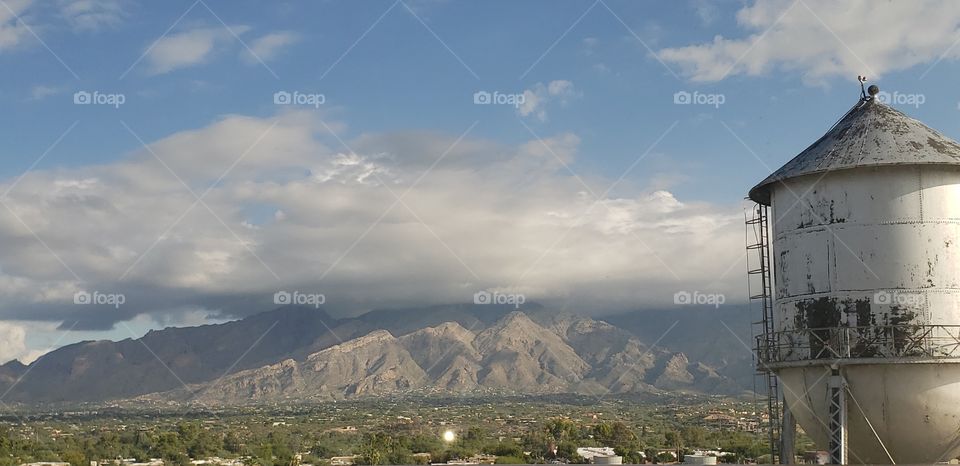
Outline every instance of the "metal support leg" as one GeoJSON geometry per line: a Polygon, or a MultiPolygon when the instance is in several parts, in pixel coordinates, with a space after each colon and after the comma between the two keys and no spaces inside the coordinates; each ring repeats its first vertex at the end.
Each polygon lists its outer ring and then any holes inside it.
{"type": "Polygon", "coordinates": [[[785,401],[781,401],[782,411],[782,424],[780,442],[780,464],[795,464],[795,453],[796,424],[792,414],[787,406],[785,401]]]}
{"type": "Polygon", "coordinates": [[[829,380],[828,388],[830,400],[829,411],[829,454],[831,464],[848,464],[847,457],[847,418],[846,401],[844,381],[840,374],[839,369],[833,368],[829,380]]]}

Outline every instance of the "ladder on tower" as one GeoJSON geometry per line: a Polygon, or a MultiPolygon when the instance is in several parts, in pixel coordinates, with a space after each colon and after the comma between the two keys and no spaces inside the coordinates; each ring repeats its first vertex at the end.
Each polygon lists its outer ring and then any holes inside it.
{"type": "Polygon", "coordinates": [[[745,219],[747,260],[748,290],[751,310],[760,306],[761,321],[754,322],[755,334],[759,333],[756,350],[757,370],[765,385],[767,398],[767,411],[768,419],[767,426],[771,455],[771,463],[780,463],[781,423],[782,404],[776,375],[764,365],[768,353],[776,344],[774,326],[771,263],[769,209],[766,205],[755,204],[751,212],[745,219]]]}

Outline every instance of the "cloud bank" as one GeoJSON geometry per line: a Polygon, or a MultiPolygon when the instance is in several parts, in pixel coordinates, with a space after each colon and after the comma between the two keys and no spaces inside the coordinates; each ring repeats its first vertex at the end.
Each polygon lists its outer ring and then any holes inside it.
{"type": "Polygon", "coordinates": [[[11,190],[0,206],[0,319],[62,322],[77,329],[102,329],[142,315],[164,316],[203,311],[235,317],[272,308],[274,292],[286,290],[325,294],[327,309],[346,314],[378,308],[470,301],[477,290],[498,290],[524,293],[528,301],[537,300],[583,312],[667,305],[676,290],[710,290],[741,295],[742,217],[739,207],[682,201],[669,192],[621,183],[610,195],[595,199],[614,182],[608,178],[571,176],[564,165],[578,156],[579,138],[569,133],[509,146],[473,137],[428,132],[364,133],[340,143],[346,126],[315,113],[291,112],[268,118],[231,115],[202,128],[174,133],[111,163],[80,168],[39,170],[0,183],[0,192],[11,190]],[[123,305],[74,304],[76,292],[125,295],[123,305]]]}
{"type": "Polygon", "coordinates": [[[658,52],[658,57],[668,63],[680,66],[686,76],[695,81],[713,82],[735,75],[758,76],[776,72],[799,73],[807,83],[818,83],[831,76],[851,77],[864,74],[874,79],[887,72],[909,69],[915,65],[960,57],[960,3],[948,0],[889,1],[853,0],[839,2],[827,0],[759,0],[739,10],[736,15],[737,24],[750,34],[739,38],[717,36],[710,42],[663,49],[658,52]]]}

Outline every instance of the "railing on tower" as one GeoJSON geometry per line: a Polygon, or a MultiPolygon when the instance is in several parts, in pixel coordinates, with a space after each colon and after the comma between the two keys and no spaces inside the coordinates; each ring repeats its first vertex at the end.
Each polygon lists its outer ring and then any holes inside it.
{"type": "Polygon", "coordinates": [[[762,366],[775,368],[800,364],[828,361],[829,365],[843,365],[849,363],[863,363],[863,359],[891,359],[903,361],[930,360],[935,361],[960,359],[960,325],[926,324],[898,324],[894,325],[846,326],[818,328],[791,329],[755,336],[762,366]]]}
{"type": "Polygon", "coordinates": [[[769,208],[765,205],[755,204],[745,219],[746,237],[748,291],[750,299],[750,310],[760,308],[760,320],[754,323],[754,334],[757,335],[756,361],[758,374],[763,378],[767,394],[768,435],[771,452],[771,463],[779,463],[781,428],[780,416],[782,408],[777,377],[764,362],[770,359],[762,351],[775,346],[776,337],[773,321],[773,287],[770,242],[769,208]]]}

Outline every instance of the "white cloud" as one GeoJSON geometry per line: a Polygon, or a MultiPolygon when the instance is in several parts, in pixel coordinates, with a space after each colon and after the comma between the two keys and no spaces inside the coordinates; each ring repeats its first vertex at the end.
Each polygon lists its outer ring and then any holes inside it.
{"type": "Polygon", "coordinates": [[[36,85],[31,88],[30,95],[30,100],[41,100],[48,97],[60,94],[66,91],[66,88],[60,86],[56,86],[36,85]]]}
{"type": "Polygon", "coordinates": [[[710,0],[694,0],[692,3],[693,8],[701,22],[705,26],[713,23],[720,17],[720,10],[716,3],[710,0]]]}
{"type": "Polygon", "coordinates": [[[587,37],[581,40],[583,53],[586,55],[593,55],[600,42],[598,38],[594,37],[587,37]]]}
{"type": "Polygon", "coordinates": [[[24,12],[33,2],[33,0],[9,0],[5,2],[6,7],[0,7],[0,51],[4,51],[15,47],[22,44],[23,40],[30,36],[29,28],[22,22],[18,21],[18,17],[22,16],[24,12]]]}
{"type": "Polygon", "coordinates": [[[97,31],[104,27],[114,27],[121,23],[126,15],[127,0],[59,0],[60,13],[76,31],[97,31]]]}
{"type": "Polygon", "coordinates": [[[0,321],[0,363],[2,363],[25,356],[27,352],[26,341],[26,333],[24,327],[6,322],[0,321]]]}
{"type": "MultiPolygon", "coordinates": [[[[226,27],[210,27],[208,28],[198,28],[171,34],[161,38],[147,48],[146,57],[150,74],[162,74],[178,69],[205,63],[210,59],[219,48],[229,45],[237,39],[226,27]]],[[[230,26],[235,34],[242,34],[250,29],[245,26],[230,26]]]]}
{"type": "MultiPolygon", "coordinates": [[[[314,112],[281,114],[274,120],[232,115],[200,129],[177,133],[151,143],[151,149],[197,193],[202,194],[263,134],[262,140],[203,198],[216,217],[152,156],[143,150],[106,165],[33,171],[23,178],[5,202],[57,254],[53,256],[10,212],[0,212],[0,319],[81,320],[78,329],[101,328],[142,313],[159,315],[199,308],[240,314],[269,309],[276,290],[311,290],[327,294],[327,306],[341,313],[388,307],[470,301],[475,291],[490,288],[516,289],[528,294],[528,298],[587,312],[670,304],[677,289],[712,289],[737,297],[743,280],[736,272],[723,276],[742,256],[742,217],[738,207],[685,201],[668,192],[622,183],[620,194],[595,201],[588,189],[562,167],[577,157],[579,138],[567,133],[511,147],[467,137],[427,174],[422,176],[457,136],[424,132],[365,134],[347,141],[357,152],[351,153],[330,137],[314,112]],[[73,293],[80,289],[125,293],[127,305],[118,309],[73,305],[73,293]],[[79,283],[60,262],[60,258],[84,281],[79,283]],[[403,205],[393,195],[406,193],[403,205]]],[[[602,194],[614,180],[585,176],[591,191],[602,194]]],[[[543,85],[546,96],[569,91],[568,84],[543,85]]],[[[14,180],[0,183],[1,192],[14,180]]]]}
{"type": "MultiPolygon", "coordinates": [[[[866,0],[833,1],[829,0],[773,0],[755,2],[737,12],[737,23],[750,34],[741,38],[728,38],[718,35],[710,42],[659,50],[658,56],[668,63],[679,65],[687,76],[694,81],[718,81],[729,75],[762,75],[776,71],[798,73],[807,83],[818,83],[831,76],[851,78],[859,74],[873,75],[910,68],[918,64],[932,63],[953,46],[960,32],[960,3],[950,0],[923,0],[896,2],[881,2],[866,0]]],[[[944,58],[953,59],[960,57],[960,47],[954,47],[944,58]]]]}
{"type": "Polygon", "coordinates": [[[525,117],[529,116],[533,116],[542,121],[547,119],[546,107],[548,103],[556,101],[564,105],[572,98],[580,96],[572,82],[565,80],[554,80],[547,84],[537,83],[532,89],[528,89],[523,92],[524,99],[523,104],[519,106],[517,110],[520,115],[525,117]]]}
{"type": "Polygon", "coordinates": [[[295,33],[286,31],[282,32],[271,33],[258,38],[250,44],[250,50],[244,49],[241,53],[241,59],[248,64],[256,64],[262,61],[268,61],[276,57],[283,48],[299,41],[299,36],[295,33]]]}

